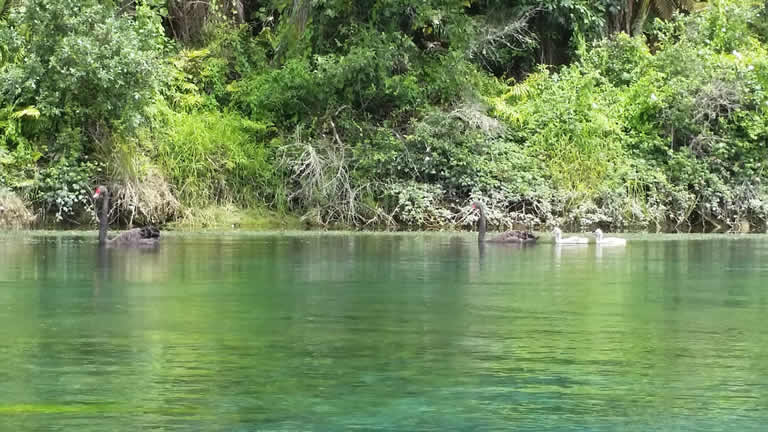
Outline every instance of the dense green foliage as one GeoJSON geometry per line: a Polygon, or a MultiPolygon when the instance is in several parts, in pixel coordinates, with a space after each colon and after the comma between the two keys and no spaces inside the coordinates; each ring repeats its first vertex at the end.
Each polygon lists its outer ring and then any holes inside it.
{"type": "Polygon", "coordinates": [[[251,1],[225,0],[198,2],[147,0],[139,2],[22,0],[0,5],[0,195],[27,202],[41,221],[92,221],[91,187],[102,181],[114,191],[114,218],[123,222],[170,222],[212,206],[263,208],[302,215],[308,223],[328,226],[438,228],[471,225],[470,200],[486,201],[493,224],[543,227],[560,224],[579,229],[601,226],[616,229],[687,230],[765,230],[768,219],[767,161],[768,151],[768,5],[758,1],[717,0],[712,2],[607,0],[600,1],[392,0],[251,1]]]}

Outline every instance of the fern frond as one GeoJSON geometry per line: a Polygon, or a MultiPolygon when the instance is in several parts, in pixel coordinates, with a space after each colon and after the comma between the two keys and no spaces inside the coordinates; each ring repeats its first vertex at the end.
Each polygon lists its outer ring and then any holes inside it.
{"type": "Polygon", "coordinates": [[[16,111],[11,114],[11,118],[16,119],[20,119],[24,117],[27,117],[36,119],[40,117],[41,113],[35,106],[29,106],[17,111],[16,111]]]}

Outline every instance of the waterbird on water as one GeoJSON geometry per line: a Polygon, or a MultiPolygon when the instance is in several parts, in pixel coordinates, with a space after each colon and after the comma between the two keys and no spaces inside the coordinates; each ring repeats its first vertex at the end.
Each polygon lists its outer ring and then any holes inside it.
{"type": "Polygon", "coordinates": [[[160,232],[157,228],[150,226],[128,230],[111,239],[107,239],[109,202],[109,190],[104,186],[98,186],[95,191],[93,197],[95,201],[101,199],[101,211],[96,210],[99,214],[99,246],[153,246],[159,241],[160,232]]]}
{"type": "Polygon", "coordinates": [[[626,239],[614,237],[604,237],[602,230],[598,228],[594,232],[596,239],[596,243],[600,245],[612,245],[621,246],[626,245],[626,239]]]}
{"type": "Polygon", "coordinates": [[[514,230],[504,232],[486,241],[485,238],[487,227],[487,221],[485,213],[485,208],[483,204],[477,201],[472,203],[472,208],[479,211],[478,232],[478,242],[507,243],[528,244],[536,242],[537,238],[531,232],[514,230]]]}
{"type": "Polygon", "coordinates": [[[562,238],[562,232],[558,226],[553,229],[553,233],[555,237],[555,244],[588,244],[589,240],[584,237],[573,236],[564,238],[562,238]]]}

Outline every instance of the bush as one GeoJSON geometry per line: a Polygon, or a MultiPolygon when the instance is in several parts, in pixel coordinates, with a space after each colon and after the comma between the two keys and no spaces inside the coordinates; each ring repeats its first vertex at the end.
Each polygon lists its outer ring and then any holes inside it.
{"type": "Polygon", "coordinates": [[[308,61],[304,60],[290,60],[282,68],[269,71],[265,73],[249,77],[233,85],[234,106],[240,111],[252,119],[268,119],[276,124],[285,125],[308,121],[312,115],[323,110],[324,101],[328,100],[326,85],[322,83],[315,75],[308,61]]]}
{"type": "Polygon", "coordinates": [[[234,29],[224,25],[215,26],[211,34],[211,39],[204,47],[197,49],[183,49],[171,58],[168,70],[169,76],[164,77],[166,82],[165,97],[175,108],[188,111],[196,109],[219,110],[230,105],[232,101],[232,91],[231,84],[245,76],[253,76],[258,73],[263,73],[266,60],[266,53],[250,35],[246,26],[240,26],[234,29]]]}
{"type": "Polygon", "coordinates": [[[141,28],[142,20],[132,21],[114,15],[114,10],[95,1],[65,0],[27,0],[22,7],[14,9],[0,33],[0,44],[7,47],[8,57],[19,61],[4,64],[0,69],[0,95],[5,102],[18,106],[34,105],[40,111],[45,133],[57,133],[64,128],[80,129],[95,133],[98,127],[118,122],[130,126],[136,125],[144,107],[151,99],[157,83],[157,73],[160,69],[156,60],[157,47],[153,46],[146,33],[151,29],[141,28]]]}
{"type": "Polygon", "coordinates": [[[652,58],[644,37],[630,37],[625,33],[619,33],[611,38],[597,42],[587,50],[581,53],[581,70],[593,70],[599,72],[600,76],[604,77],[615,86],[628,85],[641,78],[649,62],[652,58]]]}
{"type": "Polygon", "coordinates": [[[529,97],[517,103],[514,108],[519,118],[509,124],[523,141],[529,155],[542,162],[550,174],[555,187],[581,196],[581,199],[590,199],[606,184],[617,180],[614,174],[623,157],[623,144],[626,139],[616,111],[618,96],[611,86],[602,81],[598,75],[591,71],[583,72],[575,67],[570,67],[544,82],[536,78],[529,97]]]}
{"type": "Polygon", "coordinates": [[[439,228],[452,225],[454,213],[442,206],[444,202],[442,188],[438,185],[432,185],[409,182],[407,183],[395,183],[388,186],[385,196],[392,198],[392,215],[397,222],[407,227],[424,228],[439,228]]]}
{"type": "Polygon", "coordinates": [[[69,221],[73,222],[72,218],[81,214],[90,207],[92,200],[92,189],[91,179],[95,178],[100,168],[98,164],[84,160],[72,160],[64,158],[53,163],[41,170],[37,186],[33,196],[40,203],[46,214],[53,214],[55,222],[69,221]]]}

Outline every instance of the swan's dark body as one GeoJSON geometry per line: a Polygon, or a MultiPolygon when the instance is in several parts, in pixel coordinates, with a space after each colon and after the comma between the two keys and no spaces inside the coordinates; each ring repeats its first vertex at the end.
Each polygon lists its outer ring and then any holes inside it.
{"type": "Polygon", "coordinates": [[[108,227],[109,193],[106,187],[100,186],[95,190],[94,199],[102,199],[101,211],[99,213],[99,242],[100,246],[112,246],[122,247],[135,246],[155,246],[159,240],[160,232],[157,228],[150,226],[132,229],[121,233],[112,239],[108,239],[107,235],[108,227]]]}
{"type": "Polygon", "coordinates": [[[141,228],[136,228],[123,232],[111,239],[107,240],[107,244],[111,246],[121,246],[144,245],[155,245],[159,240],[160,233],[159,230],[153,227],[145,227],[141,228]]]}
{"type": "Polygon", "coordinates": [[[503,243],[507,243],[528,244],[536,242],[537,237],[530,232],[526,231],[513,230],[504,232],[492,238],[486,240],[485,238],[487,229],[487,221],[485,213],[485,208],[483,204],[478,202],[473,202],[472,207],[478,210],[480,215],[478,223],[478,242],[503,243]]]}
{"type": "Polygon", "coordinates": [[[484,241],[494,243],[534,243],[538,238],[531,233],[526,231],[512,230],[510,231],[504,232],[496,236],[484,241]]]}

